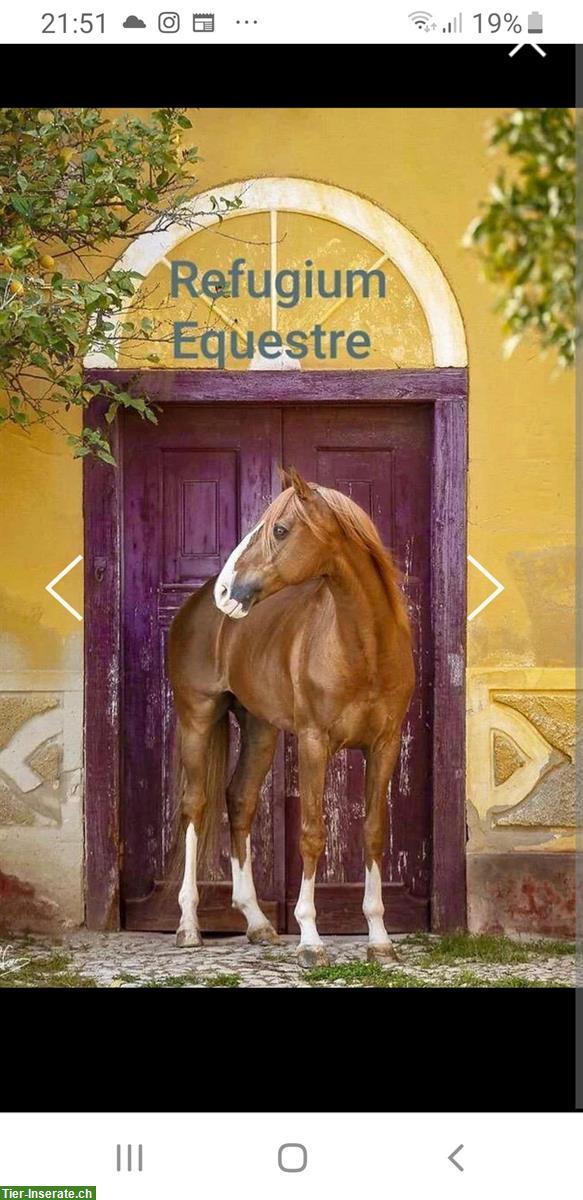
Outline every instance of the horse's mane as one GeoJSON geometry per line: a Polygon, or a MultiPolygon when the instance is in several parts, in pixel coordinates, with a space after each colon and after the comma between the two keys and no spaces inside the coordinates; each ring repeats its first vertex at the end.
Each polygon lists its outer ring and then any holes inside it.
{"type": "MultiPolygon", "coordinates": [[[[399,586],[402,576],[395,565],[390,552],[382,543],[374,523],[363,509],[343,493],[320,485],[308,484],[309,488],[318,494],[334,514],[344,536],[369,554],[386,591],[397,625],[409,632],[410,624],[405,598],[399,586]]],[[[304,501],[292,487],[284,490],[272,503],[266,511],[261,532],[266,549],[272,552],[279,546],[272,531],[287,510],[308,526],[313,534],[322,540],[325,536],[321,523],[317,520],[317,509],[312,508],[309,500],[304,501]]]]}

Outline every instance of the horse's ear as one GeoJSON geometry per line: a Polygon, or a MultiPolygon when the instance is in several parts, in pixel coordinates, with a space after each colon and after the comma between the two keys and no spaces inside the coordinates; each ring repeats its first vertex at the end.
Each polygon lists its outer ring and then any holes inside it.
{"type": "Polygon", "coordinates": [[[311,497],[312,491],[309,484],[301,477],[293,466],[288,470],[279,466],[279,472],[283,489],[293,488],[297,495],[303,500],[307,500],[311,497]]]}
{"type": "Polygon", "coordinates": [[[291,473],[282,466],[278,466],[278,471],[282,487],[282,491],[293,487],[293,483],[291,473]]]}

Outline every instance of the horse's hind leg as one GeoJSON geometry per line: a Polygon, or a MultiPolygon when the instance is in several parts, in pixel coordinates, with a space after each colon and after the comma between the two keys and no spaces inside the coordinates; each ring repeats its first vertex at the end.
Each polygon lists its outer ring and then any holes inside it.
{"type": "Polygon", "coordinates": [[[208,802],[217,804],[217,797],[209,797],[207,784],[210,755],[222,752],[217,749],[220,738],[218,722],[221,718],[219,706],[215,700],[211,701],[205,699],[195,706],[191,703],[179,714],[181,758],[186,777],[186,784],[182,800],[182,813],[187,821],[184,874],[178,897],[181,915],[176,935],[176,946],[181,947],[201,947],[202,942],[198,921],[197,852],[208,802]]]}
{"type": "Polygon", "coordinates": [[[243,914],[247,922],[247,937],[253,943],[277,943],[277,933],[258,905],[252,873],[250,832],[262,785],[272,763],[278,732],[272,725],[255,717],[237,703],[235,710],[241,731],[241,749],[237,766],[227,790],[227,804],[231,834],[231,855],[233,886],[233,906],[243,914]]]}
{"type": "Polygon", "coordinates": [[[185,861],[184,875],[178,898],[181,915],[179,924],[176,934],[176,944],[178,948],[203,946],[199,928],[197,912],[199,899],[197,885],[197,837],[194,824],[190,822],[187,827],[186,834],[185,861]]]}
{"type": "Polygon", "coordinates": [[[294,914],[301,931],[300,943],[297,951],[300,964],[305,967],[311,967],[328,964],[328,956],[317,930],[314,896],[317,865],[325,844],[325,830],[323,816],[323,796],[328,755],[327,739],[312,731],[298,736],[300,796],[301,800],[301,824],[300,847],[303,863],[303,875],[300,893],[294,914]]]}
{"type": "Polygon", "coordinates": [[[385,927],[381,870],[387,810],[387,791],[400,749],[400,736],[398,732],[394,737],[368,751],[366,771],[366,810],[364,826],[365,872],[365,888],[363,911],[368,924],[369,940],[367,955],[369,961],[399,960],[385,927]]]}

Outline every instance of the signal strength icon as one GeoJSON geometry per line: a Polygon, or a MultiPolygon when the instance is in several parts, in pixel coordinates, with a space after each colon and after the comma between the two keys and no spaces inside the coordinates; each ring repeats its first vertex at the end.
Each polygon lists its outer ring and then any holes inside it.
{"type": "MultiPolygon", "coordinates": [[[[432,14],[425,11],[415,11],[409,14],[409,18],[415,25],[418,29],[426,31],[430,28],[429,24],[433,19],[432,14]]],[[[436,28],[434,24],[432,28],[436,28]]]]}
{"type": "Polygon", "coordinates": [[[442,32],[445,33],[462,33],[462,15],[461,11],[458,15],[448,22],[447,26],[444,26],[442,32]]]}

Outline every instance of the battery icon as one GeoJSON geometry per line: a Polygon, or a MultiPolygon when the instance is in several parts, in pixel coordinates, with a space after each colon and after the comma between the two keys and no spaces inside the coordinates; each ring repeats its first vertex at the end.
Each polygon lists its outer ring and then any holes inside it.
{"type": "Polygon", "coordinates": [[[542,34],[543,30],[543,19],[542,14],[536,11],[532,11],[528,16],[528,34],[542,34]]]}

